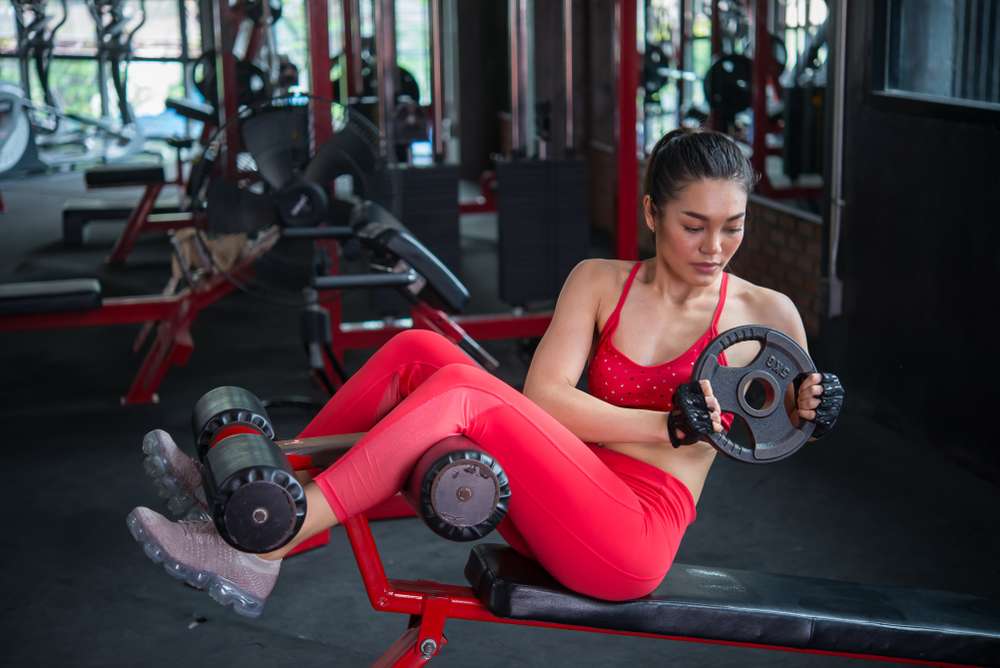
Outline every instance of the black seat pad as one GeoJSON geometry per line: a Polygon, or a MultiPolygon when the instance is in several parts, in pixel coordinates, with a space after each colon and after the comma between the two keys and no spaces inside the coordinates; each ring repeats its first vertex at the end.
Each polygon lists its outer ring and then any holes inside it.
{"type": "Polygon", "coordinates": [[[497,616],[629,631],[807,649],[983,665],[1000,665],[1000,602],[966,594],[858,584],[822,579],[766,574],[746,571],[674,564],[661,586],[650,596],[618,604],[590,598],[564,589],[536,563],[505,546],[480,544],[473,548],[464,573],[484,604],[497,616]]]}
{"type": "Polygon", "coordinates": [[[167,98],[165,105],[166,107],[187,118],[208,124],[214,124],[217,120],[217,116],[215,110],[212,106],[191,101],[174,98],[167,98]]]}
{"type": "Polygon", "coordinates": [[[85,174],[85,180],[88,188],[116,187],[146,185],[166,182],[162,165],[115,165],[95,167],[87,170],[85,174]]]}
{"type": "Polygon", "coordinates": [[[48,313],[68,311],[84,311],[98,308],[102,305],[100,283],[94,279],[69,279],[47,281],[0,284],[0,315],[9,315],[35,313],[48,313]]]}

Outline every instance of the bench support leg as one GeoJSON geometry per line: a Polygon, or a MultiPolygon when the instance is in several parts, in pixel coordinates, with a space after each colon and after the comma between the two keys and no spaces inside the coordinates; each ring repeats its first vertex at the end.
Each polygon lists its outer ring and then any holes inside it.
{"type": "Polygon", "coordinates": [[[147,186],[140,200],[130,215],[125,228],[120,235],[107,260],[108,264],[121,264],[125,262],[142,230],[149,216],[152,212],[157,198],[164,184],[156,183],[147,186]]]}
{"type": "Polygon", "coordinates": [[[194,347],[189,327],[190,321],[179,323],[172,321],[160,322],[157,335],[145,357],[141,366],[127,393],[122,399],[122,404],[154,403],[158,401],[157,390],[170,367],[174,365],[184,365],[189,359],[194,347]]]}
{"type": "Polygon", "coordinates": [[[447,642],[443,632],[450,603],[446,597],[429,596],[423,600],[421,615],[411,615],[409,627],[391,647],[373,664],[373,668],[416,668],[425,664],[438,654],[447,642]]]}

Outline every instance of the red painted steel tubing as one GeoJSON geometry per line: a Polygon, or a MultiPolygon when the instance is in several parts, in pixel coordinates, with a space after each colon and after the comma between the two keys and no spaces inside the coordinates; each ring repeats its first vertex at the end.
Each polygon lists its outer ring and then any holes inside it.
{"type": "Polygon", "coordinates": [[[637,120],[636,98],[639,81],[639,64],[637,48],[637,0],[620,0],[617,4],[618,16],[618,113],[619,117],[617,162],[618,184],[616,239],[616,258],[633,260],[638,258],[638,206],[638,173],[636,124],[637,120]]]}

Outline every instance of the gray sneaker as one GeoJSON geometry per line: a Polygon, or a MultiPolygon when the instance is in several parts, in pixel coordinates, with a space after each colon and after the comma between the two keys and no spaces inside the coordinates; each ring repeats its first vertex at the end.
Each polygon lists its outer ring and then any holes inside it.
{"type": "Polygon", "coordinates": [[[147,556],[156,563],[162,563],[168,574],[198,589],[207,589],[210,596],[224,606],[232,605],[235,612],[246,617],[256,617],[261,614],[266,599],[274,587],[280,568],[280,561],[268,561],[254,554],[241,552],[224,542],[211,521],[184,521],[174,522],[145,507],[137,507],[127,515],[127,526],[133,537],[141,544],[147,556]]]}
{"type": "Polygon", "coordinates": [[[166,499],[168,509],[174,517],[197,520],[208,519],[206,498],[202,483],[201,467],[198,462],[181,451],[167,432],[158,429],[147,433],[143,440],[142,449],[145,455],[143,463],[145,472],[152,480],[162,498],[166,499]]]}

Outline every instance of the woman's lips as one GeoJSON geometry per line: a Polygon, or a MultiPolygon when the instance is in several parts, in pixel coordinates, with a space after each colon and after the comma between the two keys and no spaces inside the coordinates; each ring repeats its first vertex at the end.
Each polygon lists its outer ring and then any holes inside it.
{"type": "Polygon", "coordinates": [[[698,272],[708,274],[713,273],[717,269],[718,265],[713,263],[695,263],[693,265],[698,272]]]}

